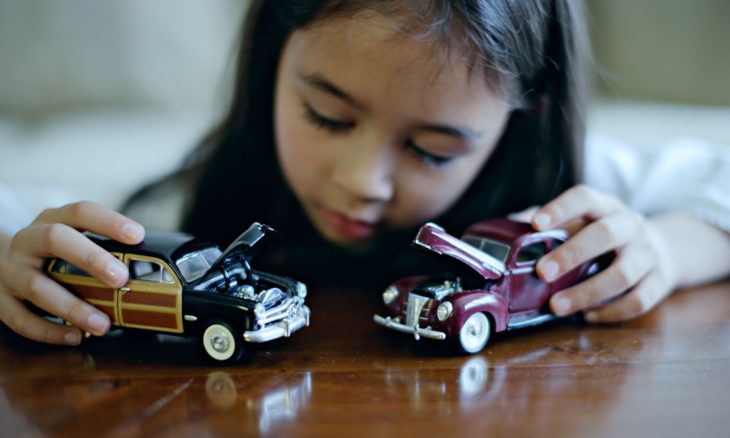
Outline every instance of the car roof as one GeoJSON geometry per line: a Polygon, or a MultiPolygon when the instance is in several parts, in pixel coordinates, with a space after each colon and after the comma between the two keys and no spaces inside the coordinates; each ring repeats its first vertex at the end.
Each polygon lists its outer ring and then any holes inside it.
{"type": "Polygon", "coordinates": [[[87,236],[94,242],[108,251],[113,252],[130,253],[157,257],[161,257],[167,260],[172,260],[172,255],[179,255],[182,247],[191,250],[210,246],[214,245],[206,241],[184,233],[170,231],[154,230],[146,230],[144,241],[136,245],[129,245],[121,243],[106,237],[91,233],[87,233],[87,236]]]}
{"type": "Polygon", "coordinates": [[[492,219],[476,223],[467,228],[464,235],[473,235],[490,238],[506,243],[510,244],[525,235],[534,233],[535,231],[529,223],[514,221],[509,219],[499,218],[497,219],[492,219]]]}

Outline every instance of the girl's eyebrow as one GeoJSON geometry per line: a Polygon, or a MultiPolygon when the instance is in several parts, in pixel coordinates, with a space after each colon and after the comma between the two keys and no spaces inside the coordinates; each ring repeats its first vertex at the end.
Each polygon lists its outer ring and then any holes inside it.
{"type": "Polygon", "coordinates": [[[298,77],[312,86],[330,94],[342,100],[358,110],[366,110],[366,106],[360,102],[351,95],[318,73],[305,73],[301,71],[297,73],[298,77]]]}
{"type": "MultiPolygon", "coordinates": [[[[314,87],[330,94],[342,100],[354,108],[363,111],[367,109],[366,105],[359,101],[319,73],[307,73],[300,71],[297,74],[299,78],[314,87]]],[[[415,126],[415,129],[448,135],[472,141],[479,139],[484,133],[478,132],[466,127],[428,123],[423,123],[415,126]]]]}
{"type": "Polygon", "coordinates": [[[466,127],[425,123],[427,124],[420,124],[415,126],[415,129],[448,135],[472,141],[479,139],[483,134],[482,132],[478,132],[466,127]]]}

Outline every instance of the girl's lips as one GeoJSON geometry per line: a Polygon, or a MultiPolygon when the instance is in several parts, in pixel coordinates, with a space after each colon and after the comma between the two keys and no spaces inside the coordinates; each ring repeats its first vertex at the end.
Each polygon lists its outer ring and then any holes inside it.
{"type": "Polygon", "coordinates": [[[339,234],[340,234],[351,239],[362,240],[371,236],[376,232],[377,228],[375,224],[351,219],[344,215],[335,211],[334,210],[322,210],[323,217],[326,223],[339,234]]]}

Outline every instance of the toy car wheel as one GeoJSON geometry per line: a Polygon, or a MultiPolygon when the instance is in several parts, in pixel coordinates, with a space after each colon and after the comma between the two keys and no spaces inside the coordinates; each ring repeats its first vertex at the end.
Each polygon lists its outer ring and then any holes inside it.
{"type": "Polygon", "coordinates": [[[214,360],[221,362],[232,362],[240,358],[243,349],[242,344],[242,339],[238,339],[234,332],[228,324],[220,321],[213,321],[207,325],[202,337],[202,344],[208,356],[214,360]]]}
{"type": "Polygon", "coordinates": [[[465,352],[470,354],[478,352],[482,350],[489,339],[491,332],[491,326],[489,318],[484,313],[478,312],[472,315],[468,318],[459,332],[458,337],[458,343],[460,348],[465,352]]]}

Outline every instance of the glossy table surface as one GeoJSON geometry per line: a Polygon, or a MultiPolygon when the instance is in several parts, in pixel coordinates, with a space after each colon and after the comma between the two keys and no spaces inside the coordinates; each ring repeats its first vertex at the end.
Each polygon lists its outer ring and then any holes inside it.
{"type": "Polygon", "coordinates": [[[4,436],[235,436],[268,435],[299,436],[465,436],[730,436],[730,282],[726,282],[678,292],[649,315],[617,326],[586,326],[575,320],[564,320],[535,329],[496,335],[485,351],[472,357],[443,354],[437,341],[414,341],[411,336],[387,330],[372,323],[372,314],[379,310],[379,294],[356,291],[313,291],[308,299],[312,312],[312,324],[289,338],[257,346],[237,366],[213,367],[203,361],[195,339],[114,333],[76,348],[51,347],[24,341],[2,327],[0,350],[0,433],[4,436]]]}

